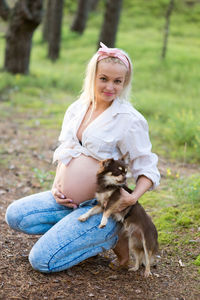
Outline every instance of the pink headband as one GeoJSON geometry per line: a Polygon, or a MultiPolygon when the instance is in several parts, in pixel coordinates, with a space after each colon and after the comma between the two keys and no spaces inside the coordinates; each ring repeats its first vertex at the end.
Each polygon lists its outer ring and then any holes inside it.
{"type": "Polygon", "coordinates": [[[106,46],[101,42],[100,41],[100,45],[101,47],[97,52],[98,55],[99,53],[98,61],[102,60],[103,59],[109,57],[115,57],[119,59],[124,63],[128,70],[129,68],[130,70],[130,66],[129,59],[127,57],[120,49],[116,48],[109,48],[106,46]]]}

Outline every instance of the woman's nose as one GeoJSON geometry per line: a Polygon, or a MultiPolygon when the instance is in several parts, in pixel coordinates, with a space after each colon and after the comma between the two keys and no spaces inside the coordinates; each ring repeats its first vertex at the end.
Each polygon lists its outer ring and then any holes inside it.
{"type": "Polygon", "coordinates": [[[106,90],[110,90],[108,91],[113,90],[113,86],[114,87],[112,82],[107,82],[106,88],[108,89],[106,90]]]}

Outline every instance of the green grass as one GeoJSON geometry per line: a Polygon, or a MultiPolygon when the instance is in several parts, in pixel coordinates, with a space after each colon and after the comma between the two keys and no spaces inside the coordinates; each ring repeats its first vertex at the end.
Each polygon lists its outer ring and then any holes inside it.
{"type": "Polygon", "coordinates": [[[188,265],[196,265],[199,273],[200,271],[200,263],[199,246],[200,233],[199,229],[200,193],[200,178],[199,174],[195,174],[188,177],[180,177],[179,171],[172,173],[171,169],[167,169],[166,178],[165,180],[158,189],[151,192],[146,193],[141,197],[140,202],[151,216],[155,224],[158,231],[158,237],[160,249],[173,249],[171,256],[176,255],[183,257],[183,250],[188,260],[188,265]]]}
{"type": "MultiPolygon", "coordinates": [[[[200,79],[199,56],[200,41],[199,37],[200,17],[200,3],[193,6],[187,6],[184,1],[176,1],[176,6],[171,20],[167,54],[165,61],[160,60],[163,40],[164,17],[169,0],[150,1],[142,0],[125,0],[117,38],[116,46],[122,48],[129,53],[134,65],[134,75],[131,102],[148,119],[153,150],[159,155],[173,161],[196,163],[200,163],[200,107],[199,103],[200,95],[199,83],[200,79]]],[[[47,58],[47,45],[42,42],[41,25],[36,31],[34,36],[29,76],[16,75],[0,72],[0,118],[5,119],[13,115],[17,112],[31,116],[24,120],[25,126],[37,127],[39,125],[47,129],[55,128],[59,131],[65,110],[71,102],[77,99],[80,92],[87,62],[96,50],[99,31],[103,17],[103,4],[101,3],[99,10],[91,14],[84,34],[80,36],[70,31],[69,27],[72,17],[66,9],[62,34],[61,54],[59,60],[53,64],[47,58]]],[[[180,178],[178,171],[174,175],[169,168],[166,173],[167,178],[158,190],[145,194],[140,201],[152,216],[159,233],[159,242],[161,246],[172,246],[178,250],[182,245],[191,246],[191,241],[200,238],[199,226],[200,196],[200,178],[199,174],[184,178],[180,178]]],[[[33,172],[35,177],[44,188],[53,177],[45,171],[35,168],[33,172]]],[[[5,43],[2,32],[0,34],[0,67],[3,66],[3,62],[5,43]]],[[[200,256],[192,257],[194,265],[199,266],[200,256]]],[[[7,162],[0,159],[0,166],[4,167],[7,162]]],[[[0,28],[5,29],[5,23],[0,23],[0,28]]],[[[75,10],[73,1],[71,10],[75,10]]],[[[1,148],[0,155],[5,150],[1,148]]]]}
{"type": "MultiPolygon", "coordinates": [[[[168,171],[168,178],[165,182],[165,185],[162,185],[160,189],[144,195],[140,201],[152,217],[157,228],[159,240],[160,248],[167,247],[173,247],[174,253],[181,254],[184,246],[187,249],[195,248],[198,249],[198,242],[200,238],[199,224],[200,198],[200,178],[198,174],[190,176],[186,178],[180,178],[177,176],[172,176],[168,171]]],[[[191,264],[195,264],[199,269],[200,261],[200,256],[193,255],[189,260],[191,264]]]]}
{"type": "MultiPolygon", "coordinates": [[[[140,202],[151,216],[155,224],[158,231],[158,238],[161,249],[167,247],[172,247],[177,254],[182,252],[183,246],[189,249],[192,247],[198,249],[198,245],[200,237],[199,225],[200,197],[200,177],[198,173],[187,177],[180,177],[179,171],[172,173],[171,169],[167,169],[166,178],[165,180],[158,189],[151,192],[146,193],[141,197],[140,202]]],[[[191,263],[199,267],[199,256],[194,256],[189,259],[191,263]]]]}
{"type": "Polygon", "coordinates": [[[200,274],[200,256],[199,254],[194,263],[194,264],[199,267],[199,270],[198,270],[200,274]]]}
{"type": "MultiPolygon", "coordinates": [[[[167,56],[164,62],[160,59],[163,40],[164,17],[168,2],[167,0],[151,1],[133,1],[126,0],[123,7],[116,45],[128,52],[133,61],[134,67],[134,76],[131,102],[149,121],[150,133],[154,151],[169,159],[195,163],[200,161],[200,121],[199,117],[200,111],[199,101],[200,95],[199,83],[200,77],[200,70],[198,66],[200,41],[199,34],[200,16],[199,18],[200,4],[188,6],[181,1],[177,3],[171,19],[167,56]]],[[[40,120],[42,125],[55,128],[55,124],[60,125],[66,107],[77,98],[80,92],[86,64],[96,49],[100,26],[103,18],[103,5],[101,4],[98,11],[91,13],[85,33],[81,36],[68,30],[72,19],[66,8],[63,29],[60,59],[54,64],[47,59],[47,45],[42,42],[41,26],[36,30],[34,37],[29,76],[23,76],[18,74],[14,76],[4,72],[0,72],[0,99],[1,117],[6,117],[8,107],[21,112],[32,111],[42,114],[40,120]]],[[[2,32],[0,36],[0,65],[3,66],[3,60],[5,44],[2,32]]],[[[5,23],[1,23],[1,28],[5,29],[5,23]]]]}
{"type": "Polygon", "coordinates": [[[55,176],[55,172],[51,171],[52,172],[46,172],[42,170],[37,168],[33,168],[33,173],[35,178],[39,181],[41,187],[42,186],[44,188],[48,188],[50,184],[51,182],[52,184],[52,176],[53,178],[55,176]]]}

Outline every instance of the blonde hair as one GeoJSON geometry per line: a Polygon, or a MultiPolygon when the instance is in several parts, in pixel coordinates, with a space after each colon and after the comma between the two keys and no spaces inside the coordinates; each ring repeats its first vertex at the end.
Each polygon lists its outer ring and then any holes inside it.
{"type": "MultiPolygon", "coordinates": [[[[89,62],[86,70],[86,74],[80,97],[80,99],[89,104],[91,101],[94,108],[95,100],[95,80],[98,63],[98,59],[99,55],[98,53],[95,53],[89,62]]],[[[125,52],[121,50],[123,53],[127,58],[129,62],[129,70],[127,70],[127,72],[125,80],[124,87],[120,95],[119,94],[119,99],[122,101],[128,101],[131,89],[131,83],[133,70],[131,61],[129,57],[125,52]]],[[[126,67],[124,63],[118,58],[112,57],[113,56],[109,56],[104,59],[101,59],[104,61],[122,64],[126,67]]]]}

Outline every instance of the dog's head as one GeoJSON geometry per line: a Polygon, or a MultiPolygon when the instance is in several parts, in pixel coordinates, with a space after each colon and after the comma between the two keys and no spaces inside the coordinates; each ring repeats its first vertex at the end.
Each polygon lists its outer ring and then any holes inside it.
{"type": "Polygon", "coordinates": [[[97,174],[97,178],[101,181],[103,180],[104,185],[108,186],[111,185],[120,185],[125,184],[126,180],[127,168],[128,170],[127,165],[124,160],[124,159],[115,160],[111,158],[112,159],[108,159],[101,161],[100,162],[100,167],[97,174]]]}

